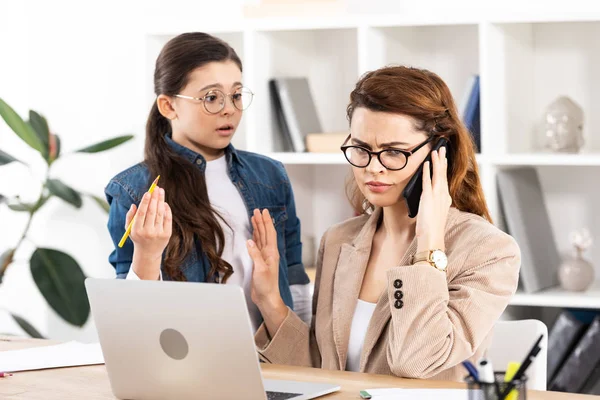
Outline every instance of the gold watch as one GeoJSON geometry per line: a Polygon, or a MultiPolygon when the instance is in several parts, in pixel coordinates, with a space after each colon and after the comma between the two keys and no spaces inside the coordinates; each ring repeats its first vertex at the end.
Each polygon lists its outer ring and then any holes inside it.
{"type": "Polygon", "coordinates": [[[448,260],[446,254],[440,248],[435,250],[431,250],[425,251],[418,253],[413,256],[412,264],[423,261],[428,262],[432,266],[440,271],[445,272],[448,264],[448,260]]]}

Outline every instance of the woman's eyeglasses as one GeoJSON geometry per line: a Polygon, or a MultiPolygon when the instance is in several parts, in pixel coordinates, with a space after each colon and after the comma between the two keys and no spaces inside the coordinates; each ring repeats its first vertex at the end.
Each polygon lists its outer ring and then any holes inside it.
{"type": "Polygon", "coordinates": [[[207,93],[202,97],[195,97],[178,94],[174,95],[179,98],[202,101],[207,112],[211,114],[216,114],[222,111],[225,107],[227,97],[229,97],[234,107],[240,111],[246,110],[252,102],[254,94],[250,89],[243,87],[236,89],[235,92],[226,94],[219,90],[218,89],[212,90],[207,93]]]}
{"type": "Polygon", "coordinates": [[[389,170],[396,171],[405,168],[408,162],[408,158],[424,146],[432,141],[435,136],[431,136],[426,140],[418,145],[410,151],[398,149],[387,149],[376,152],[367,149],[361,146],[351,145],[347,146],[345,145],[351,137],[350,134],[341,147],[341,149],[349,163],[354,166],[360,168],[366,168],[370,163],[373,156],[377,156],[380,164],[389,170]]]}

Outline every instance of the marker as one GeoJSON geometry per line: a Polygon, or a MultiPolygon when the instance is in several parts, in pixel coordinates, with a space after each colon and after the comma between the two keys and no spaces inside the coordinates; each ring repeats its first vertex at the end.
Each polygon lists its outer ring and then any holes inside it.
{"type": "Polygon", "coordinates": [[[521,380],[525,375],[526,370],[527,370],[538,354],[540,352],[541,348],[540,344],[545,334],[541,334],[534,344],[530,351],[525,358],[521,364],[518,370],[515,374],[512,379],[507,386],[502,394],[501,398],[505,398],[511,391],[516,385],[515,381],[521,380]]]}
{"type": "Polygon", "coordinates": [[[480,385],[484,390],[485,398],[488,399],[492,399],[497,398],[497,394],[499,393],[499,388],[497,383],[495,379],[494,370],[492,364],[488,359],[484,357],[479,360],[478,365],[478,373],[480,385]]]}
{"type": "Polygon", "coordinates": [[[478,371],[479,381],[485,383],[494,383],[495,381],[494,372],[493,367],[490,361],[485,358],[479,359],[478,367],[478,371]]]}
{"type": "MultiPolygon", "coordinates": [[[[514,377],[520,367],[520,363],[516,362],[509,362],[509,363],[506,370],[504,381],[506,382],[510,382],[514,377]]],[[[517,390],[513,388],[508,394],[505,398],[505,400],[517,400],[519,394],[517,390]]]]}

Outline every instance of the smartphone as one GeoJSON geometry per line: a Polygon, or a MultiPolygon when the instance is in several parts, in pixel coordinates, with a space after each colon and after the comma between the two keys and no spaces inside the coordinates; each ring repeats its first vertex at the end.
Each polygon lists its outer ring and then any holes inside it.
{"type": "MultiPolygon", "coordinates": [[[[430,173],[433,174],[433,166],[431,163],[431,152],[419,167],[408,183],[403,191],[403,196],[406,201],[408,210],[408,214],[410,218],[415,218],[418,213],[419,205],[422,192],[422,182],[423,166],[426,161],[430,161],[430,173]]],[[[449,147],[449,143],[447,139],[442,137],[433,146],[432,151],[439,150],[442,146],[446,147],[446,151],[448,162],[448,171],[451,172],[451,161],[450,157],[451,153],[449,147]]]]}

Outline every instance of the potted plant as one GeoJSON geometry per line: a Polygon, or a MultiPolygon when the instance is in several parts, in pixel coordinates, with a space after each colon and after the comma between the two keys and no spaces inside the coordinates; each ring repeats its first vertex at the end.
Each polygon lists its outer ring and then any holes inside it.
{"type": "MultiPolygon", "coordinates": [[[[96,202],[99,206],[108,212],[108,205],[105,200],[91,194],[84,194],[69,186],[60,180],[51,176],[52,165],[61,155],[61,142],[58,135],[51,133],[46,118],[31,109],[27,122],[22,118],[5,102],[0,97],[0,116],[17,136],[40,154],[46,162],[46,171],[37,200],[31,203],[23,202],[19,196],[8,197],[0,193],[0,206],[6,206],[13,211],[29,214],[27,222],[15,245],[7,249],[0,248],[0,285],[6,271],[13,263],[15,254],[26,239],[35,215],[53,195],[76,208],[80,208],[86,197],[96,202]]],[[[76,260],[65,252],[50,248],[38,247],[31,254],[29,265],[34,282],[49,305],[62,319],[71,324],[80,327],[84,325],[89,317],[90,309],[84,285],[85,275],[76,260]]],[[[124,135],[91,145],[76,151],[76,153],[96,153],[111,149],[132,139],[133,135],[124,135]]],[[[42,337],[38,331],[22,317],[11,313],[18,325],[30,335],[34,337],[42,337]]],[[[17,159],[0,148],[0,166],[16,162],[26,165],[23,161],[17,159]]]]}

